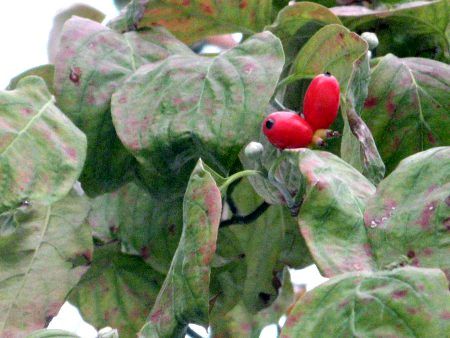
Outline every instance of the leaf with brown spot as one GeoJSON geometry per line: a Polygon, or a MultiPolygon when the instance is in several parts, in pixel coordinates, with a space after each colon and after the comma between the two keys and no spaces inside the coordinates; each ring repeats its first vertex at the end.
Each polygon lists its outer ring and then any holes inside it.
{"type": "Polygon", "coordinates": [[[192,51],[162,28],[153,28],[143,32],[117,33],[94,21],[77,17],[73,17],[66,22],[63,29],[55,64],[55,88],[57,104],[81,130],[85,131],[88,141],[87,159],[80,180],[86,193],[91,196],[113,191],[131,179],[135,164],[134,160],[118,139],[111,118],[111,96],[140,65],[159,61],[173,54],[192,55],[192,51]]]}
{"type": "Polygon", "coordinates": [[[92,255],[92,239],[89,226],[85,222],[89,208],[89,203],[86,197],[81,197],[72,190],[66,197],[48,206],[36,204],[22,207],[0,215],[0,337],[19,337],[45,326],[47,322],[47,318],[55,316],[64,302],[66,295],[78,281],[87,269],[85,256],[92,255]]]}
{"type": "Polygon", "coordinates": [[[153,306],[165,277],[151,268],[140,258],[120,253],[120,245],[110,244],[96,249],[94,253],[94,257],[89,270],[82,278],[70,293],[68,300],[80,310],[84,320],[99,328],[110,326],[118,329],[121,336],[128,337],[135,336],[144,323],[148,314],[149,308],[153,306]]]}
{"type": "Polygon", "coordinates": [[[185,43],[190,44],[211,35],[239,32],[250,34],[260,31],[270,22],[272,13],[272,0],[234,0],[230,1],[194,0],[133,0],[118,17],[112,20],[109,24],[115,30],[122,32],[160,25],[164,26],[185,43]]]}
{"type": "Polygon", "coordinates": [[[178,248],[173,258],[170,269],[146,323],[138,334],[142,337],[177,337],[183,334],[189,323],[196,323],[202,325],[207,325],[209,321],[209,298],[210,264],[216,249],[216,243],[222,208],[222,200],[220,192],[212,176],[203,166],[200,159],[190,178],[183,202],[183,230],[178,248]]]}
{"type": "Polygon", "coordinates": [[[450,323],[442,318],[440,314],[450,310],[450,294],[448,288],[448,283],[442,271],[435,269],[421,269],[408,267],[391,271],[352,273],[340,275],[315,288],[298,301],[289,315],[281,333],[281,338],[308,337],[445,337],[450,330],[450,323]]]}
{"type": "Polygon", "coordinates": [[[43,79],[36,76],[28,76],[20,80],[14,90],[8,91],[0,91],[0,213],[20,206],[23,202],[51,204],[67,194],[75,183],[82,169],[86,154],[86,136],[55,106],[54,98],[48,90],[43,79]]]}
{"type": "Polygon", "coordinates": [[[377,266],[381,269],[391,265],[397,265],[401,263],[424,267],[441,268],[450,279],[450,262],[448,258],[450,247],[450,234],[448,223],[450,216],[450,207],[447,202],[450,195],[450,147],[439,147],[430,149],[404,159],[394,171],[384,180],[379,185],[376,193],[368,202],[364,217],[369,239],[377,266]]]}
{"type": "Polygon", "coordinates": [[[433,147],[450,144],[450,95],[450,65],[431,60],[419,58],[406,58],[402,59],[390,54],[382,58],[372,71],[367,100],[361,116],[367,124],[373,135],[386,166],[388,173],[393,170],[400,160],[417,152],[433,147]]]}

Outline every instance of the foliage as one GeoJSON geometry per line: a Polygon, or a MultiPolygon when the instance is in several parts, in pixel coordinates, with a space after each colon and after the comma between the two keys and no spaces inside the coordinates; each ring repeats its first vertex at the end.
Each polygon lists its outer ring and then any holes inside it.
{"type": "MultiPolygon", "coordinates": [[[[107,26],[99,23],[103,15],[88,7],[73,8],[59,16],[50,39],[50,64],[35,67],[13,78],[6,90],[0,92],[0,336],[5,337],[74,337],[67,332],[43,330],[66,299],[78,306],[85,320],[99,327],[112,326],[124,337],[183,337],[192,323],[211,327],[212,337],[258,337],[263,327],[286,315],[288,319],[281,331],[282,337],[361,336],[444,337],[449,330],[450,296],[448,289],[450,236],[450,121],[449,13],[447,0],[411,2],[384,1],[356,6],[347,1],[298,2],[259,0],[208,1],[204,0],[133,0],[107,26]],[[261,123],[268,114],[281,109],[301,112],[304,93],[314,75],[329,71],[340,81],[340,118],[330,127],[343,135],[322,148],[278,150],[261,134],[261,123]],[[332,279],[306,294],[294,292],[288,268],[299,268],[315,262],[323,275],[332,279]],[[212,35],[243,32],[243,42],[217,55],[198,55],[188,46],[212,35]],[[374,31],[380,41],[372,51],[359,33],[374,31]],[[250,152],[244,149],[251,140],[262,143],[250,152]],[[86,18],[70,17],[73,10],[86,18]]],[[[128,1],[114,1],[120,7],[128,1]]]]}

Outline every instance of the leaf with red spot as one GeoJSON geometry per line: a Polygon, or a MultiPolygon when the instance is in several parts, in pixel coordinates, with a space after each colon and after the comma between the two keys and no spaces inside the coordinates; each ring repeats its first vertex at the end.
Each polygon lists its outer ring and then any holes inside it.
{"type": "Polygon", "coordinates": [[[401,159],[420,151],[437,146],[450,144],[450,118],[449,114],[450,108],[450,66],[436,61],[419,58],[407,58],[401,59],[389,54],[381,59],[372,71],[367,100],[361,116],[367,124],[373,135],[388,172],[392,171],[401,159]]]}
{"type": "Polygon", "coordinates": [[[385,6],[381,5],[374,9],[359,5],[334,7],[330,9],[350,30],[360,32],[375,32],[380,42],[376,50],[378,56],[390,53],[403,57],[412,56],[419,56],[440,59],[448,62],[449,52],[449,42],[447,33],[449,20],[449,5],[447,0],[436,0],[432,1],[411,1],[385,6]]]}
{"type": "Polygon", "coordinates": [[[131,179],[135,164],[134,160],[118,139],[111,119],[111,96],[121,85],[140,65],[159,61],[173,54],[192,55],[192,51],[162,28],[155,28],[142,32],[132,32],[121,35],[94,21],[77,17],[73,17],[66,22],[63,29],[55,64],[55,88],[57,104],[81,130],[85,131],[88,141],[88,146],[86,163],[80,178],[83,188],[88,195],[95,196],[105,192],[113,191],[131,179]]]}
{"type": "Polygon", "coordinates": [[[349,271],[373,270],[375,266],[368,241],[363,216],[367,201],[375,192],[375,188],[366,178],[350,165],[331,153],[304,149],[298,152],[298,162],[300,171],[306,179],[306,189],[298,217],[301,232],[316,263],[325,276],[329,277],[349,271]]]}
{"type": "Polygon", "coordinates": [[[341,24],[341,21],[327,8],[317,3],[309,2],[297,2],[282,9],[275,20],[272,25],[265,27],[279,37],[282,42],[286,57],[286,62],[285,67],[289,66],[302,46],[307,42],[309,38],[321,28],[329,24],[341,24]]]}
{"type": "Polygon", "coordinates": [[[67,194],[77,179],[82,169],[86,154],[86,137],[55,105],[54,98],[48,90],[43,79],[36,76],[29,76],[20,80],[14,90],[0,92],[0,213],[18,207],[25,202],[51,204],[67,194]]]}
{"type": "Polygon", "coordinates": [[[390,271],[354,273],[344,274],[336,277],[319,286],[308,293],[296,303],[289,315],[281,333],[281,338],[308,337],[446,337],[450,331],[450,323],[443,317],[450,312],[450,294],[448,288],[448,282],[441,270],[433,269],[421,269],[409,267],[390,271]]]}
{"type": "Polygon", "coordinates": [[[208,325],[209,318],[209,289],[211,262],[216,249],[216,243],[222,208],[222,198],[219,190],[210,173],[204,169],[201,159],[199,160],[190,178],[183,202],[183,232],[176,252],[173,258],[170,269],[146,323],[140,332],[140,337],[176,337],[184,333],[189,323],[196,323],[202,325],[208,325]]]}
{"type": "Polygon", "coordinates": [[[136,158],[139,164],[139,176],[153,194],[160,196],[171,195],[182,195],[185,189],[187,180],[196,160],[201,157],[222,176],[227,176],[237,159],[238,154],[244,144],[258,135],[267,105],[273,92],[280,74],[284,58],[282,47],[279,39],[269,32],[262,32],[251,37],[238,46],[225,52],[214,58],[198,56],[172,56],[159,63],[144,65],[137,70],[112,97],[112,110],[113,122],[119,137],[125,146],[136,158]]]}
{"type": "Polygon", "coordinates": [[[172,32],[179,39],[189,44],[211,35],[239,32],[250,34],[261,31],[270,21],[272,13],[272,0],[237,0],[229,1],[195,0],[133,0],[118,17],[112,20],[109,24],[113,29],[123,32],[158,25],[164,26],[172,32]]]}
{"type": "Polygon", "coordinates": [[[48,206],[39,204],[25,205],[19,208],[0,215],[0,336],[5,338],[14,337],[21,337],[30,332],[44,327],[52,317],[57,314],[67,295],[87,269],[86,265],[92,256],[92,239],[90,229],[86,223],[86,219],[89,209],[89,201],[72,190],[66,197],[48,206]]]}
{"type": "Polygon", "coordinates": [[[404,159],[394,171],[384,180],[380,184],[375,195],[368,202],[364,217],[369,239],[377,266],[381,268],[393,265],[406,264],[417,266],[441,268],[450,279],[450,262],[448,258],[450,247],[450,147],[439,147],[430,149],[404,159]]]}
{"type": "Polygon", "coordinates": [[[140,258],[120,253],[120,246],[116,244],[109,244],[98,248],[94,252],[93,260],[89,270],[70,293],[68,300],[79,309],[84,320],[99,328],[110,326],[118,329],[120,335],[126,337],[134,337],[144,323],[149,310],[153,306],[165,277],[151,268],[140,258]]]}
{"type": "Polygon", "coordinates": [[[182,199],[159,199],[152,196],[143,188],[131,182],[114,192],[99,196],[92,201],[92,208],[88,220],[93,229],[95,237],[105,242],[115,239],[121,242],[122,252],[140,256],[155,270],[165,274],[169,270],[170,264],[181,234],[182,224],[182,199]]]}

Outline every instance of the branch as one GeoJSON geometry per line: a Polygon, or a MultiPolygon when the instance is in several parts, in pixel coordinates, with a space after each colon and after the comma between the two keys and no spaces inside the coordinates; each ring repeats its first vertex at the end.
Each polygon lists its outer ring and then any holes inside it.
{"type": "Polygon", "coordinates": [[[195,331],[188,326],[187,331],[186,333],[192,338],[204,338],[204,337],[195,332],[195,331]]]}
{"type": "Polygon", "coordinates": [[[267,210],[270,205],[265,200],[262,204],[257,207],[254,211],[247,215],[246,216],[234,215],[229,219],[225,220],[220,223],[220,227],[226,227],[235,224],[247,224],[251,223],[257,219],[267,210]]]}

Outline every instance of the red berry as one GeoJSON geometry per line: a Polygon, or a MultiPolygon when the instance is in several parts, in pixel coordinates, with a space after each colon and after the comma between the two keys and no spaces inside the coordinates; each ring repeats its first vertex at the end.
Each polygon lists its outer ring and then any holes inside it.
{"type": "Polygon", "coordinates": [[[309,124],[301,117],[293,112],[280,111],[269,114],[263,122],[263,132],[270,142],[275,146],[281,149],[306,147],[311,143],[313,135],[313,131],[309,124]]]}
{"type": "Polygon", "coordinates": [[[303,112],[305,119],[311,126],[313,130],[322,129],[328,129],[337,117],[340,98],[340,93],[339,84],[336,78],[329,73],[321,74],[315,77],[310,84],[305,94],[303,105],[303,112]]]}

